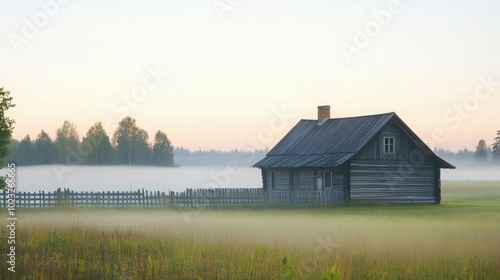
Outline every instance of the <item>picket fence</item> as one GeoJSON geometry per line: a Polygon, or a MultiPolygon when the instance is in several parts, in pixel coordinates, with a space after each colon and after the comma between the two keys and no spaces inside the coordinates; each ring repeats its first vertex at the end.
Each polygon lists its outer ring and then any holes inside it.
{"type": "Polygon", "coordinates": [[[285,205],[329,205],[343,200],[343,193],[336,190],[324,190],[320,191],[308,190],[279,191],[250,188],[234,189],[222,188],[220,189],[188,189],[183,192],[165,192],[142,190],[124,192],[77,192],[66,189],[49,192],[19,192],[15,194],[15,201],[6,191],[0,192],[0,206],[6,208],[18,207],[31,208],[42,208],[69,205],[77,207],[134,207],[149,208],[172,207],[221,207],[244,206],[285,205]]]}

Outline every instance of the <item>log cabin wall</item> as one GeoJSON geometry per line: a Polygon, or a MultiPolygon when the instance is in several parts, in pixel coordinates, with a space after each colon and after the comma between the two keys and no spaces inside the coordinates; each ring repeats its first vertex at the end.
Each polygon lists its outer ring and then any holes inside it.
{"type": "Polygon", "coordinates": [[[438,165],[427,152],[421,149],[401,130],[397,124],[391,121],[384,126],[381,130],[350,162],[350,200],[371,201],[382,203],[440,203],[440,185],[438,165]],[[384,137],[395,137],[394,153],[384,153],[384,137]]]}
{"type": "Polygon", "coordinates": [[[263,176],[264,184],[266,189],[283,190],[321,190],[330,188],[344,191],[344,175],[342,167],[338,167],[334,168],[326,168],[282,169],[263,169],[263,176]],[[331,187],[325,185],[325,176],[328,176],[329,171],[331,175],[331,187]],[[273,177],[274,179],[274,188],[273,185],[273,177]]]}

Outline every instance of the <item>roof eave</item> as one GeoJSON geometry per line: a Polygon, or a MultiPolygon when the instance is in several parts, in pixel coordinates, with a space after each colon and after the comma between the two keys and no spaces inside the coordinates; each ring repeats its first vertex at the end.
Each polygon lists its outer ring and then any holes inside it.
{"type": "Polygon", "coordinates": [[[443,159],[436,155],[436,157],[438,161],[440,164],[440,168],[445,169],[455,169],[457,168],[453,165],[449,163],[443,159]]]}

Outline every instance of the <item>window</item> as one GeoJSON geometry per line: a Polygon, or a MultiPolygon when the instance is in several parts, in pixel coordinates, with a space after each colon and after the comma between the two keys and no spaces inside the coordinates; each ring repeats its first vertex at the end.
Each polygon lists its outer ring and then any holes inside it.
{"type": "Polygon", "coordinates": [[[271,189],[274,189],[275,187],[275,172],[271,172],[271,189]]]}
{"type": "Polygon", "coordinates": [[[328,171],[325,171],[324,174],[324,184],[325,188],[331,188],[332,186],[332,172],[328,171]]]}
{"type": "Polygon", "coordinates": [[[384,137],[384,153],[387,154],[394,154],[395,150],[395,138],[393,137],[384,137]]]}

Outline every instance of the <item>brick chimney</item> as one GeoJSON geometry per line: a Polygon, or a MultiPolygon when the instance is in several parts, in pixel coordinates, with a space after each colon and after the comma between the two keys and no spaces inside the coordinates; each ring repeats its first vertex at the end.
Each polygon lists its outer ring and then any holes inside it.
{"type": "Polygon", "coordinates": [[[318,125],[322,125],[326,120],[330,119],[330,107],[329,105],[326,105],[322,106],[318,106],[318,125]]]}

